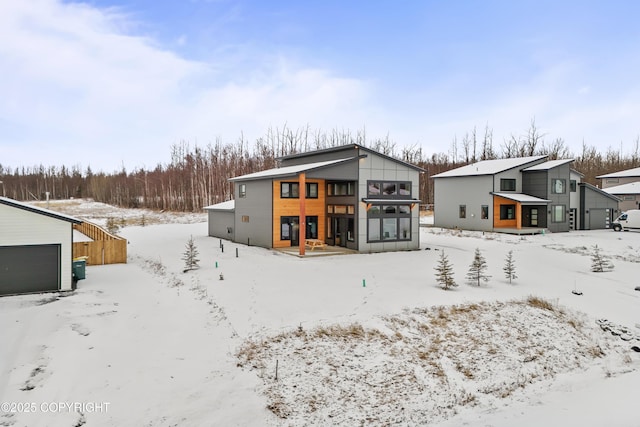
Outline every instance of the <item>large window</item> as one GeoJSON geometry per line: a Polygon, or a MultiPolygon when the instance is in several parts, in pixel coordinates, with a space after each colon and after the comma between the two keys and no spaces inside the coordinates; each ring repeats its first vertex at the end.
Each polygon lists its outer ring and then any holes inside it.
{"type": "MultiPolygon", "coordinates": [[[[299,184],[296,182],[281,182],[281,198],[299,198],[299,184]]],[[[305,198],[318,198],[318,183],[306,183],[305,187],[306,191],[305,198]]]]}
{"type": "Polygon", "coordinates": [[[516,205],[512,204],[513,205],[500,205],[500,219],[503,220],[508,220],[515,219],[515,217],[516,205]]]}
{"type": "Polygon", "coordinates": [[[551,218],[552,222],[557,223],[565,222],[566,215],[565,214],[566,209],[565,205],[554,205],[550,208],[552,208],[552,213],[551,218]]]}
{"type": "Polygon", "coordinates": [[[577,190],[577,181],[575,180],[570,180],[570,192],[576,192],[577,190]]]}
{"type": "Polygon", "coordinates": [[[466,205],[459,205],[459,218],[466,218],[466,205]]]}
{"type": "Polygon", "coordinates": [[[280,240],[296,240],[299,232],[299,216],[281,216],[281,231],[280,240]]]}
{"type": "Polygon", "coordinates": [[[367,181],[367,196],[375,198],[392,198],[396,199],[409,198],[411,197],[411,181],[367,181]]]}
{"type": "Polygon", "coordinates": [[[500,179],[500,191],[515,191],[516,189],[516,179],[512,179],[502,178],[504,179],[500,179]]]}
{"type": "Polygon", "coordinates": [[[554,194],[562,194],[566,193],[566,180],[564,179],[552,179],[552,191],[550,191],[554,194]]]}
{"type": "Polygon", "coordinates": [[[368,242],[385,241],[399,241],[411,239],[411,209],[409,205],[399,204],[391,204],[387,205],[371,205],[367,213],[368,217],[367,226],[368,224],[367,237],[368,242]]]}

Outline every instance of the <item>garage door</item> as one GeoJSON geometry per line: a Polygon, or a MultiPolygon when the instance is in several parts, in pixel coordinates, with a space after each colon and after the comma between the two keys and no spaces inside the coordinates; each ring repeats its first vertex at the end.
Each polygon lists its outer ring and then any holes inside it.
{"type": "Polygon", "coordinates": [[[10,246],[0,247],[0,295],[37,292],[58,290],[60,286],[60,244],[48,245],[10,246]]]}
{"type": "Polygon", "coordinates": [[[589,230],[606,229],[610,228],[610,217],[611,219],[610,209],[593,209],[593,208],[589,210],[589,230]]]}

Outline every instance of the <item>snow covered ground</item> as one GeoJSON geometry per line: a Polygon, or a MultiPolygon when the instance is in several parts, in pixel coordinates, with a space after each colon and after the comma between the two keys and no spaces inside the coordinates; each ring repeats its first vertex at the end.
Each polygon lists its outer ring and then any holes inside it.
{"type": "MultiPolygon", "coordinates": [[[[129,240],[129,264],[87,267],[87,277],[74,293],[0,297],[0,403],[0,426],[266,426],[338,425],[535,426],[640,426],[635,405],[640,377],[640,354],[630,350],[639,340],[626,341],[600,329],[595,320],[605,318],[640,335],[640,278],[640,233],[617,233],[607,230],[520,236],[421,228],[421,251],[300,258],[269,250],[235,244],[208,237],[205,214],[148,213],[147,225],[127,225],[119,233],[129,240]],[[442,250],[449,256],[459,287],[446,291],[437,286],[434,269],[442,250]],[[477,247],[487,260],[489,281],[479,287],[464,282],[477,247]],[[592,247],[597,244],[614,265],[612,272],[590,272],[592,247]],[[200,268],[185,273],[182,258],[191,235],[199,251],[200,268]],[[518,278],[510,285],[502,271],[506,255],[512,249],[518,278]]],[[[69,212],[62,203],[51,208],[99,223],[108,217],[139,218],[141,213],[77,200],[69,212]]]]}

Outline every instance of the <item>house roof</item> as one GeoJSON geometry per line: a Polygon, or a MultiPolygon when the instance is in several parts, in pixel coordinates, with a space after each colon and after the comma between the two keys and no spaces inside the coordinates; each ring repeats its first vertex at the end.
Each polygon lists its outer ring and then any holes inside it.
{"type": "Polygon", "coordinates": [[[572,168],[570,170],[571,173],[574,173],[578,175],[582,178],[586,176],[582,173],[572,168]]]}
{"type": "Polygon", "coordinates": [[[629,169],[612,173],[596,176],[597,179],[608,178],[634,177],[640,177],[640,167],[636,167],[636,168],[629,169]]]}
{"type": "Polygon", "coordinates": [[[229,179],[229,181],[234,181],[257,180],[261,179],[297,175],[295,174],[328,167],[341,163],[357,160],[360,157],[356,157],[318,162],[275,168],[253,173],[240,176],[229,179]]]}
{"type": "Polygon", "coordinates": [[[510,193],[496,192],[492,192],[491,194],[504,198],[522,203],[523,204],[547,204],[551,202],[551,200],[543,199],[533,196],[521,193],[510,193]]]}
{"type": "Polygon", "coordinates": [[[235,200],[230,200],[228,201],[227,201],[208,206],[207,206],[202,209],[207,210],[230,211],[232,211],[235,209],[235,200]]]}
{"type": "Polygon", "coordinates": [[[621,199],[612,194],[607,193],[607,191],[587,183],[580,183],[579,185],[584,187],[590,190],[595,192],[612,199],[619,202],[621,199]]]}
{"type": "Polygon", "coordinates": [[[422,172],[426,172],[426,170],[410,163],[395,158],[358,144],[347,144],[339,146],[307,152],[292,154],[275,159],[278,160],[283,160],[306,157],[324,153],[327,153],[351,150],[353,152],[358,149],[374,154],[378,155],[387,159],[404,165],[408,167],[422,172]]]}
{"type": "Polygon", "coordinates": [[[611,194],[640,194],[640,182],[632,182],[630,183],[624,184],[603,189],[601,191],[611,194]]]}
{"type": "Polygon", "coordinates": [[[536,171],[549,170],[562,165],[573,162],[573,159],[560,159],[556,160],[552,160],[537,164],[523,169],[523,171],[536,171]]]}
{"type": "Polygon", "coordinates": [[[525,166],[529,164],[546,158],[548,156],[541,155],[543,156],[535,156],[515,158],[501,159],[487,160],[474,163],[434,175],[432,178],[461,177],[468,176],[493,175],[512,169],[525,166]]]}
{"type": "Polygon", "coordinates": [[[61,220],[73,223],[78,224],[82,223],[83,221],[73,217],[47,209],[42,208],[31,205],[21,202],[5,197],[0,197],[0,204],[2,204],[16,208],[50,217],[61,220]]]}

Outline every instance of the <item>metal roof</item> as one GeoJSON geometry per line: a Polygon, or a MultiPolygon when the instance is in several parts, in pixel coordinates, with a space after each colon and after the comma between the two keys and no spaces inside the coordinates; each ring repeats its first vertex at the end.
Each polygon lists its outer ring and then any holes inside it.
{"type": "Polygon", "coordinates": [[[636,167],[638,168],[634,168],[616,172],[602,175],[596,176],[597,179],[607,178],[611,178],[634,177],[640,177],[640,167],[636,167]]]}
{"type": "Polygon", "coordinates": [[[359,157],[351,157],[349,158],[318,162],[275,168],[253,173],[240,176],[229,179],[229,181],[234,181],[257,180],[261,179],[295,175],[299,173],[331,166],[341,163],[355,160],[359,157]]]}
{"type": "Polygon", "coordinates": [[[204,207],[203,209],[206,210],[212,210],[231,211],[235,209],[235,200],[231,200],[227,201],[212,205],[204,207]]]}
{"type": "Polygon", "coordinates": [[[521,193],[512,193],[492,192],[493,195],[512,200],[519,202],[523,204],[546,204],[551,203],[551,200],[543,199],[533,196],[521,193]]]}
{"type": "Polygon", "coordinates": [[[546,158],[548,156],[541,155],[543,156],[535,156],[515,158],[501,159],[487,160],[474,163],[454,169],[432,176],[432,178],[461,177],[468,176],[492,175],[512,169],[525,166],[529,164],[546,158]]]}
{"type": "Polygon", "coordinates": [[[560,159],[556,160],[552,160],[548,161],[523,169],[523,171],[532,171],[549,170],[562,165],[573,162],[575,159],[560,159]]]}
{"type": "Polygon", "coordinates": [[[616,186],[606,188],[601,190],[610,194],[640,194],[640,181],[638,182],[633,182],[616,186]]]}

